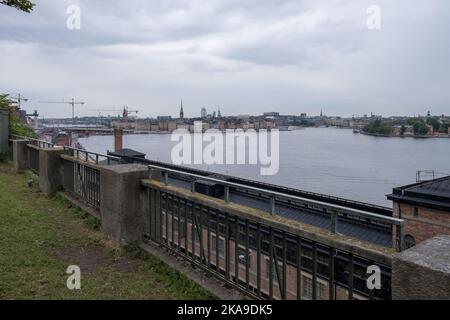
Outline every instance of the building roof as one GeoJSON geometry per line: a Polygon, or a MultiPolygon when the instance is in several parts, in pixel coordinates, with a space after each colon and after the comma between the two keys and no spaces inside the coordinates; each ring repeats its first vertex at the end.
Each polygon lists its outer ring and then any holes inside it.
{"type": "MultiPolygon", "coordinates": [[[[338,217],[338,232],[345,235],[386,247],[392,247],[392,233],[390,229],[364,221],[353,221],[342,217],[338,217]]],[[[275,207],[275,214],[313,226],[328,230],[330,229],[330,219],[329,215],[311,208],[301,208],[279,204],[275,207]]],[[[269,203],[260,197],[242,193],[236,190],[230,189],[230,200],[235,203],[268,212],[270,210],[269,203]]],[[[190,182],[171,175],[169,179],[169,183],[180,188],[190,189],[190,182]]]]}
{"type": "Polygon", "coordinates": [[[108,152],[109,155],[119,157],[137,157],[144,158],[146,154],[136,151],[136,150],[124,148],[125,149],[120,149],[122,150],[108,152]]]}
{"type": "Polygon", "coordinates": [[[404,186],[393,189],[393,193],[386,196],[388,199],[393,201],[406,203],[423,207],[446,211],[450,211],[450,176],[440,178],[436,179],[404,186]]]}

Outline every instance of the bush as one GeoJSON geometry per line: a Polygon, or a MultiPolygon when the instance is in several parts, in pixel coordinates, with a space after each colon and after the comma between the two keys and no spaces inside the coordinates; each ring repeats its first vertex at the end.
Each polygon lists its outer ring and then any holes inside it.
{"type": "Polygon", "coordinates": [[[11,135],[19,135],[28,137],[33,138],[37,138],[37,135],[33,129],[19,118],[16,113],[17,108],[14,106],[14,102],[5,94],[0,94],[0,109],[6,110],[9,115],[9,127],[11,135]]]}

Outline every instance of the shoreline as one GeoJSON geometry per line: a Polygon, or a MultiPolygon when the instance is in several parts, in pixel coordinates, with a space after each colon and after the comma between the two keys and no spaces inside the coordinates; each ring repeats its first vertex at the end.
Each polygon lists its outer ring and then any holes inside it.
{"type": "Polygon", "coordinates": [[[424,139],[431,139],[435,138],[436,139],[450,139],[450,135],[444,136],[440,136],[420,135],[402,135],[404,136],[398,135],[389,135],[373,133],[363,132],[365,131],[359,131],[359,133],[368,136],[380,137],[387,138],[405,138],[424,139]]]}

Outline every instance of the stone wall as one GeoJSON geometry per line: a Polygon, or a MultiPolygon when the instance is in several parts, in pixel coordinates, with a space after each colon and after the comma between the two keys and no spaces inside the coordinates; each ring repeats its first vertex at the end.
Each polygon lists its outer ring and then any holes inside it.
{"type": "Polygon", "coordinates": [[[392,291],[394,300],[450,300],[450,236],[439,236],[428,240],[410,249],[396,255],[393,260],[392,291]]]}

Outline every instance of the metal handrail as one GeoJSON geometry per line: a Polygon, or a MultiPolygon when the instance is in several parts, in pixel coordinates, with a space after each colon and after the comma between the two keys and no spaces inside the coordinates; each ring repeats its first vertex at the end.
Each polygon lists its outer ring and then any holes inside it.
{"type": "MultiPolygon", "coordinates": [[[[386,207],[373,204],[369,204],[353,200],[338,197],[330,195],[326,195],[309,191],[302,190],[298,190],[284,186],[270,184],[262,181],[255,181],[240,177],[230,176],[228,174],[206,171],[195,168],[170,164],[155,160],[136,158],[132,157],[134,162],[146,165],[153,165],[177,169],[195,174],[208,176],[212,174],[215,174],[224,178],[237,179],[237,183],[241,183],[245,185],[257,184],[261,189],[271,189],[276,188],[278,192],[293,194],[293,192],[300,192],[304,195],[298,195],[308,198],[309,196],[313,197],[322,198],[319,201],[327,202],[329,200],[335,201],[346,207],[359,206],[363,206],[372,208],[378,211],[392,212],[391,208],[386,207]]],[[[388,215],[386,214],[380,213],[383,215],[388,215]]],[[[364,211],[365,209],[359,209],[364,211]]]]}
{"type": "Polygon", "coordinates": [[[39,147],[48,148],[54,148],[55,146],[55,144],[47,141],[29,137],[18,135],[12,135],[10,136],[14,139],[27,140],[39,147]]]}
{"type": "Polygon", "coordinates": [[[275,214],[276,199],[284,199],[314,205],[320,206],[328,211],[331,215],[331,232],[336,233],[337,229],[338,213],[344,213],[351,214],[359,217],[391,225],[396,227],[397,237],[397,248],[400,252],[403,247],[403,232],[404,220],[398,218],[386,216],[357,209],[347,207],[340,205],[332,204],[317,200],[309,199],[303,197],[285,194],[279,192],[267,190],[242,184],[222,180],[215,178],[207,177],[182,171],[176,170],[154,165],[148,165],[149,169],[154,169],[162,172],[165,184],[169,185],[169,173],[196,178],[191,181],[191,191],[195,193],[195,187],[196,179],[217,183],[225,187],[224,194],[224,200],[230,203],[229,188],[243,189],[253,191],[268,196],[270,204],[270,214],[273,215],[275,214]]]}
{"type": "Polygon", "coordinates": [[[64,146],[64,150],[72,152],[72,156],[85,161],[89,163],[89,159],[91,159],[96,163],[94,164],[99,164],[99,158],[105,158],[107,159],[107,163],[108,165],[113,161],[120,163],[121,159],[122,158],[93,152],[77,148],[66,146],[64,146]],[[80,158],[80,154],[84,154],[84,159],[80,158]],[[94,157],[90,157],[91,154],[94,157]]]}

